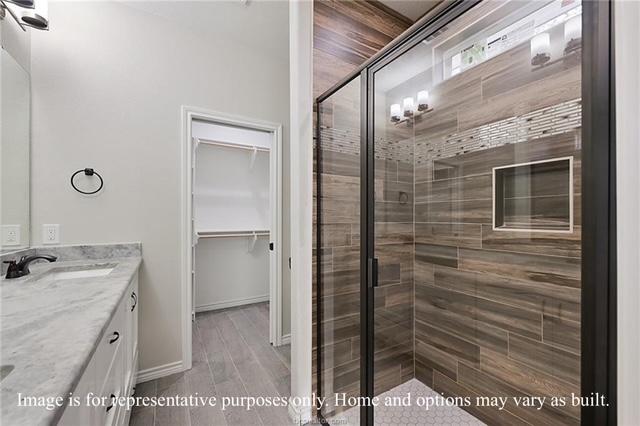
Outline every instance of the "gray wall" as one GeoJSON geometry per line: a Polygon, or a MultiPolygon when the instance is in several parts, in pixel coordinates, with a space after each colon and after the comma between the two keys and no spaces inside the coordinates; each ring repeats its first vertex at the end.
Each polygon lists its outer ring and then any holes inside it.
{"type": "Polygon", "coordinates": [[[288,39],[288,8],[285,2],[256,3],[246,7],[236,2],[142,2],[129,4],[117,2],[50,3],[51,31],[32,33],[33,134],[32,213],[33,245],[41,242],[42,223],[60,223],[63,244],[136,241],[142,242],[140,354],[140,370],[156,367],[181,360],[181,304],[180,271],[181,105],[190,105],[284,124],[283,275],[285,334],[290,329],[289,312],[289,207],[288,122],[289,114],[288,39]],[[93,167],[105,177],[105,187],[99,197],[82,197],[70,188],[68,181],[71,172],[84,167],[93,167]]]}

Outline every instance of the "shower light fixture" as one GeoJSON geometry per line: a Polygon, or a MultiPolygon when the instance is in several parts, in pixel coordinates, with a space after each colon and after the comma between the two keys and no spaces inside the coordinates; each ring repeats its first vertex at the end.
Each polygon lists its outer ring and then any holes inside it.
{"type": "Polygon", "coordinates": [[[551,59],[550,48],[550,38],[549,33],[540,33],[532,38],[530,43],[531,47],[531,64],[534,66],[539,66],[544,64],[551,59]]]}
{"type": "Polygon", "coordinates": [[[401,104],[392,104],[390,107],[390,117],[391,121],[395,123],[400,121],[401,119],[402,113],[402,109],[400,105],[401,104]]]}
{"type": "Polygon", "coordinates": [[[426,90],[422,90],[417,93],[417,102],[418,106],[417,108],[419,112],[425,111],[429,109],[429,92],[426,90]]]}
{"type": "Polygon", "coordinates": [[[412,117],[414,113],[414,101],[412,97],[408,97],[403,99],[403,113],[405,117],[412,117]]]}
{"type": "Polygon", "coordinates": [[[564,50],[565,54],[569,53],[581,47],[581,43],[582,21],[581,14],[566,21],[564,25],[564,34],[565,48],[564,50]]]}

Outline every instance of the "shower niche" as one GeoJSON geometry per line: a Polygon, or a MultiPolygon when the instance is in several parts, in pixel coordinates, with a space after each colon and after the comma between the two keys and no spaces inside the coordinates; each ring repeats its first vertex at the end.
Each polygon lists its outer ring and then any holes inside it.
{"type": "Polygon", "coordinates": [[[326,419],[341,419],[353,424],[393,424],[394,419],[409,416],[419,424],[441,424],[442,416],[467,424],[580,425],[580,407],[545,405],[539,410],[511,404],[500,410],[489,407],[443,407],[441,411],[402,407],[350,408],[334,403],[336,392],[354,396],[388,396],[441,394],[453,397],[563,397],[581,393],[582,139],[582,3],[578,0],[527,1],[461,1],[363,69],[361,73],[318,98],[316,162],[315,332],[315,385],[320,396],[329,398],[319,413],[326,419]]]}
{"type": "Polygon", "coordinates": [[[528,163],[496,167],[493,168],[493,208],[494,230],[529,231],[573,232],[573,157],[566,158],[545,160],[528,163]]]}

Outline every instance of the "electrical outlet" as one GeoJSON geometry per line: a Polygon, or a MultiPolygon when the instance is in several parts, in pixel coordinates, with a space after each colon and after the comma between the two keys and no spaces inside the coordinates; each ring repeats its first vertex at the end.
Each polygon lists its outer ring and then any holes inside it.
{"type": "Polygon", "coordinates": [[[60,244],[60,224],[42,224],[42,244],[60,244]]]}
{"type": "Polygon", "coordinates": [[[21,225],[2,225],[1,238],[1,246],[17,246],[21,244],[21,225]]]}

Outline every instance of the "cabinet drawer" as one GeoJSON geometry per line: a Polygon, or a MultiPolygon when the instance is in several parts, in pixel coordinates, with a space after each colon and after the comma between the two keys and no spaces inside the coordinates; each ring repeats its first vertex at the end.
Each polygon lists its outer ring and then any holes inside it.
{"type": "Polygon", "coordinates": [[[106,329],[99,343],[94,356],[96,360],[97,379],[101,389],[107,379],[106,373],[110,370],[117,351],[123,344],[122,342],[126,339],[125,314],[126,304],[121,302],[118,308],[108,327],[106,329]]]}

